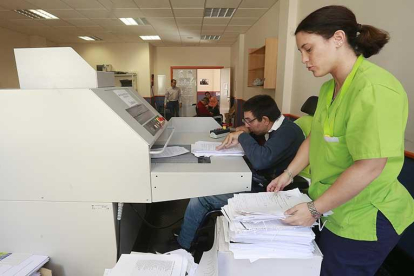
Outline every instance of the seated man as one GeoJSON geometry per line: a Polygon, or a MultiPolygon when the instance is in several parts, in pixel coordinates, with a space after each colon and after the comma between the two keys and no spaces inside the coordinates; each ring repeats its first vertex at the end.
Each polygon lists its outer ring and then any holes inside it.
{"type": "Polygon", "coordinates": [[[209,101],[207,97],[205,97],[197,103],[197,116],[200,117],[210,117],[214,115],[210,112],[209,111],[207,107],[209,101]]]}
{"type": "Polygon", "coordinates": [[[209,100],[208,105],[207,107],[209,111],[214,115],[212,116],[216,116],[220,114],[219,106],[218,105],[218,101],[216,97],[211,95],[209,92],[205,92],[205,98],[206,96],[209,100]]]}
{"type": "MultiPolygon", "coordinates": [[[[240,143],[244,150],[245,156],[250,164],[253,171],[252,192],[266,192],[266,186],[274,177],[279,175],[284,171],[295,156],[301,144],[304,140],[304,136],[301,129],[291,121],[284,118],[277,106],[276,102],[269,96],[265,95],[257,95],[245,102],[243,107],[244,115],[243,121],[245,125],[239,128],[234,132],[229,134],[224,141],[217,149],[227,148],[236,145],[240,143]]],[[[227,200],[233,196],[233,193],[220,195],[195,198],[191,199],[185,213],[184,220],[178,240],[181,247],[188,250],[191,246],[197,230],[205,214],[212,210],[218,209],[227,204],[227,200]]]]}

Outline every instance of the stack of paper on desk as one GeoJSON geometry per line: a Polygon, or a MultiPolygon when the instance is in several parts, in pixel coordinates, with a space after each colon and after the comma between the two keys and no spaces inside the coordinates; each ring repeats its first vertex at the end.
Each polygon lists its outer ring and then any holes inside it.
{"type": "Polygon", "coordinates": [[[137,275],[154,276],[166,275],[173,276],[184,276],[186,275],[191,276],[195,275],[197,267],[191,254],[181,249],[164,254],[138,253],[124,254],[122,255],[115,266],[112,270],[105,270],[105,276],[133,276],[137,275]]]}
{"type": "Polygon", "coordinates": [[[307,195],[300,193],[298,189],[288,191],[284,191],[276,193],[255,193],[235,194],[234,198],[228,200],[228,204],[222,208],[225,219],[223,224],[225,237],[225,241],[229,243],[229,248],[233,253],[235,259],[247,259],[254,260],[262,258],[312,258],[314,249],[313,241],[315,236],[310,227],[292,226],[282,223],[285,217],[284,212],[299,203],[312,201],[307,195]]]}
{"type": "Polygon", "coordinates": [[[12,254],[8,253],[4,253],[0,252],[0,275],[9,276],[22,276],[41,275],[38,271],[43,265],[49,261],[49,257],[47,256],[27,254],[13,253],[12,254]]]}
{"type": "Polygon", "coordinates": [[[173,146],[169,147],[166,147],[164,151],[160,153],[151,154],[151,158],[165,158],[172,157],[184,154],[189,152],[186,148],[178,146],[173,146]]]}
{"type": "Polygon", "coordinates": [[[212,156],[243,156],[244,154],[243,148],[242,148],[240,144],[237,145],[228,149],[216,150],[217,145],[218,146],[222,144],[219,142],[209,142],[199,141],[191,145],[191,151],[194,155],[198,157],[203,156],[209,157],[212,156]]]}

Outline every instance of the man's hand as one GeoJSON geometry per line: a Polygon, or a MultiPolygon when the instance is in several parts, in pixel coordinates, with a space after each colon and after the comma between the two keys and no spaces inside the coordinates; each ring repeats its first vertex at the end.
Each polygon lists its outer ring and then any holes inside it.
{"type": "Polygon", "coordinates": [[[182,108],[182,103],[181,104],[180,102],[179,107],[182,108]]]}
{"type": "Polygon", "coordinates": [[[229,148],[234,146],[238,144],[239,144],[238,139],[239,135],[243,133],[243,131],[235,131],[237,132],[230,133],[225,139],[222,143],[222,144],[216,147],[216,150],[220,150],[224,148],[229,148]]]}
{"type": "Polygon", "coordinates": [[[164,108],[168,107],[167,106],[167,104],[164,104],[164,108]]]}
{"type": "Polygon", "coordinates": [[[236,128],[236,131],[242,131],[248,133],[250,133],[250,131],[247,127],[243,125],[244,126],[240,126],[236,128]]]}
{"type": "Polygon", "coordinates": [[[312,226],[313,224],[316,220],[312,215],[309,210],[307,206],[307,203],[301,203],[297,205],[286,211],[285,215],[289,216],[287,218],[282,221],[290,225],[305,226],[312,226]]]}
{"type": "Polygon", "coordinates": [[[276,178],[271,181],[268,185],[267,188],[267,192],[277,192],[283,190],[286,186],[290,184],[291,180],[289,176],[286,172],[284,172],[276,178]]]}

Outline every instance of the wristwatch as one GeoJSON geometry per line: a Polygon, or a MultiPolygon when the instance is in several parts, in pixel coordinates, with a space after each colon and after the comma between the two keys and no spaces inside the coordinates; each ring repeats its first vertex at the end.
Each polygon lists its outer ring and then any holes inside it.
{"type": "Polygon", "coordinates": [[[307,202],[307,205],[308,209],[310,212],[313,218],[318,219],[322,216],[322,214],[316,210],[314,203],[314,201],[310,201],[312,202],[307,202]]]}

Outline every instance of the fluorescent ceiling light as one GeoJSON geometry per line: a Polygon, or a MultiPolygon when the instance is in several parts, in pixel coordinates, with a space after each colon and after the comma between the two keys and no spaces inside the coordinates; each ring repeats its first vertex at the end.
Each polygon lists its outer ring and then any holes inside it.
{"type": "Polygon", "coordinates": [[[119,18],[124,24],[129,25],[149,25],[147,20],[144,18],[119,18]]]}
{"type": "Polygon", "coordinates": [[[45,11],[40,9],[35,10],[33,9],[28,10],[40,16],[45,19],[58,19],[58,17],[54,16],[55,15],[49,13],[45,11]]]}
{"type": "Polygon", "coordinates": [[[18,13],[26,16],[33,19],[59,19],[59,18],[43,10],[39,9],[32,9],[28,10],[13,10],[18,13]]]}
{"type": "Polygon", "coordinates": [[[236,9],[234,8],[206,8],[204,13],[204,17],[217,18],[231,18],[234,13],[236,9]]]}
{"type": "Polygon", "coordinates": [[[201,38],[201,40],[219,40],[221,36],[219,35],[202,35],[201,38]]]}
{"type": "Polygon", "coordinates": [[[120,19],[124,24],[129,25],[138,25],[138,23],[132,18],[120,18],[120,19]]]}
{"type": "Polygon", "coordinates": [[[161,38],[157,35],[153,36],[140,36],[141,39],[146,40],[161,40],[161,38]]]}
{"type": "Polygon", "coordinates": [[[84,40],[91,41],[101,41],[102,39],[98,37],[94,36],[80,36],[78,37],[84,40]]]}

